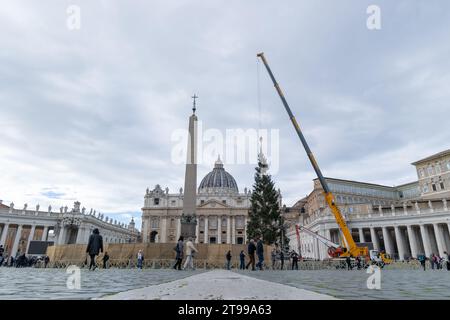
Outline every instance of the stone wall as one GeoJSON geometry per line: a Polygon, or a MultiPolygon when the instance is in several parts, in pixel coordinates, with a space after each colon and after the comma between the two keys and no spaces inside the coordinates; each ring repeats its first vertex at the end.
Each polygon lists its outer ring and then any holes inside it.
{"type": "MultiPolygon", "coordinates": [[[[132,243],[130,244],[107,244],[103,247],[110,257],[109,263],[110,267],[119,267],[124,268],[131,267],[135,267],[137,262],[137,252],[142,249],[144,256],[144,266],[155,268],[167,268],[173,265],[176,254],[174,248],[176,244],[172,243],[132,243]]],[[[225,256],[228,250],[231,250],[232,256],[232,266],[239,268],[239,255],[241,250],[246,251],[246,245],[212,244],[196,244],[196,247],[199,251],[195,257],[195,266],[201,268],[223,268],[225,264],[226,260],[225,256]]],[[[72,264],[82,266],[87,258],[86,251],[86,245],[74,245],[64,245],[52,246],[47,249],[47,254],[50,259],[49,267],[66,267],[72,264]]],[[[271,264],[270,258],[271,246],[265,246],[265,263],[269,265],[271,264]]],[[[102,253],[97,259],[97,263],[101,266],[103,255],[102,253]]],[[[248,257],[245,262],[249,262],[248,257]]]]}

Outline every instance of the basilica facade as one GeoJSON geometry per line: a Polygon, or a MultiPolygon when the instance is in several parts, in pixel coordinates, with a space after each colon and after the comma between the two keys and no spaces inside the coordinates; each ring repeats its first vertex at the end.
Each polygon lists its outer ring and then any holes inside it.
{"type": "MultiPolygon", "coordinates": [[[[233,176],[225,170],[223,163],[219,158],[215,163],[213,169],[201,181],[198,187],[196,197],[196,215],[197,221],[195,243],[240,244],[246,243],[246,229],[251,193],[246,187],[241,193],[233,176]]],[[[181,188],[178,193],[170,193],[168,188],[162,189],[160,185],[156,185],[153,190],[147,189],[144,199],[144,206],[142,210],[142,238],[144,242],[159,242],[164,243],[177,241],[181,231],[181,218],[183,210],[183,189],[181,188]]]]}

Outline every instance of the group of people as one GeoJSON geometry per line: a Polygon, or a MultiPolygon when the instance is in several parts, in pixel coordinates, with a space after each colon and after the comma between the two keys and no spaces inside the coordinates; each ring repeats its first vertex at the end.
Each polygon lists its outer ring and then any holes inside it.
{"type": "Polygon", "coordinates": [[[425,269],[426,271],[426,261],[428,260],[430,263],[431,269],[437,269],[437,270],[446,268],[449,272],[450,270],[450,254],[446,251],[444,251],[444,253],[442,257],[436,254],[432,253],[428,259],[425,255],[419,255],[418,259],[424,271],[425,269]]]}
{"type": "MultiPolygon", "coordinates": [[[[266,267],[264,263],[264,245],[263,241],[260,236],[256,236],[255,239],[250,239],[249,243],[247,247],[247,255],[249,259],[249,263],[245,264],[245,258],[246,256],[243,250],[241,251],[240,256],[240,269],[249,269],[250,265],[252,271],[257,270],[264,270],[266,267]],[[258,262],[256,264],[256,258],[258,258],[258,262]]],[[[271,269],[274,270],[283,270],[286,268],[284,266],[286,258],[290,259],[291,263],[290,268],[298,270],[298,262],[301,258],[298,253],[293,250],[287,253],[287,256],[285,253],[279,246],[276,242],[275,245],[271,252],[271,260],[272,264],[271,269]]],[[[231,258],[227,255],[227,266],[229,266],[231,258]]]]}
{"type": "Polygon", "coordinates": [[[193,240],[190,236],[185,244],[184,241],[184,237],[180,236],[174,250],[176,253],[175,263],[172,269],[181,270],[186,270],[189,268],[194,270],[194,259],[195,255],[198,251],[194,244],[193,245],[193,240]],[[185,257],[184,265],[182,267],[182,262],[185,257]]]}
{"type": "Polygon", "coordinates": [[[49,257],[45,255],[46,256],[31,256],[27,257],[25,253],[22,253],[18,250],[15,257],[13,256],[8,256],[5,252],[3,245],[0,245],[0,266],[21,268],[26,267],[44,266],[45,269],[49,262],[49,257]]]}

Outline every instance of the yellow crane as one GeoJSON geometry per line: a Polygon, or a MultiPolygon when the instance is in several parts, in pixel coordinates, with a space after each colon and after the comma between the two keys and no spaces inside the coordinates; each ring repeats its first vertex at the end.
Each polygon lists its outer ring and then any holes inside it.
{"type": "Polygon", "coordinates": [[[345,220],[335,202],[334,197],[326,181],[323,176],[315,158],[308,145],[296,119],[291,110],[285,98],[283,93],[272,72],[263,53],[258,53],[257,56],[262,60],[269,75],[279,96],[300,139],[311,163],[318,177],[324,192],[325,199],[345,239],[347,246],[339,255],[341,257],[349,256],[354,257],[362,256],[367,257],[369,256],[369,251],[368,247],[361,247],[357,246],[347,225],[345,220]]]}

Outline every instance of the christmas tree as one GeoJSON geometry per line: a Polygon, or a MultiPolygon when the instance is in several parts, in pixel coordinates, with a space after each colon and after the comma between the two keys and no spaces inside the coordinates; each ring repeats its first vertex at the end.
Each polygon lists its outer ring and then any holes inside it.
{"type": "Polygon", "coordinates": [[[280,196],[279,192],[275,189],[275,185],[270,175],[267,174],[268,166],[267,161],[261,150],[258,157],[258,167],[256,167],[255,180],[253,187],[253,191],[250,199],[251,203],[251,207],[249,213],[249,218],[247,226],[247,235],[248,239],[253,239],[257,236],[260,235],[266,244],[272,244],[276,242],[287,244],[289,241],[284,232],[282,232],[283,228],[284,220],[281,215],[280,204],[279,202],[280,196]],[[281,241],[282,236],[285,238],[281,241]]]}

